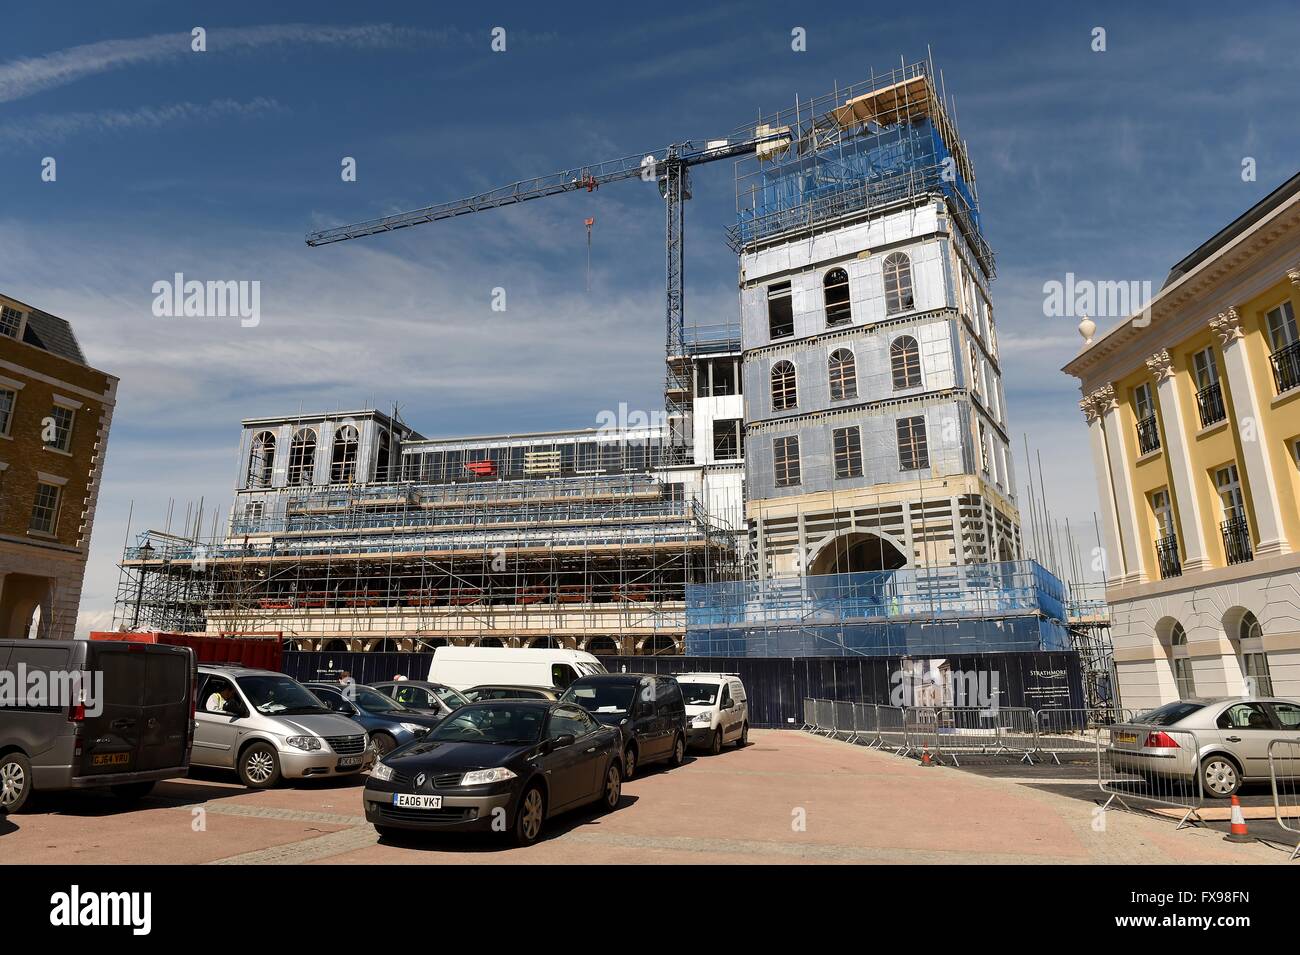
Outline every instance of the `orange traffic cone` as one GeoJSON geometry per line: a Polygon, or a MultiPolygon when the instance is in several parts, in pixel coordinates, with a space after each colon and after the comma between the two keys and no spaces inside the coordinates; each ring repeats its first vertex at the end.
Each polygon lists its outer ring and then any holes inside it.
{"type": "Polygon", "coordinates": [[[930,767],[935,765],[928,751],[928,748],[923,746],[920,762],[920,765],[930,767]]]}
{"type": "Polygon", "coordinates": [[[1225,837],[1225,841],[1240,843],[1247,843],[1255,841],[1249,834],[1238,796],[1234,795],[1231,798],[1231,811],[1230,834],[1225,837]]]}

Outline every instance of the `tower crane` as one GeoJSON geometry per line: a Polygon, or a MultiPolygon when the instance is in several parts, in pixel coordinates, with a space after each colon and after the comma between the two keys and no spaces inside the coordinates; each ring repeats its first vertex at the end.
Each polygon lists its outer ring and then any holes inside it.
{"type": "Polygon", "coordinates": [[[553,195],[584,190],[590,192],[613,182],[637,179],[657,183],[666,206],[665,246],[667,375],[665,389],[670,441],[665,453],[668,464],[686,464],[687,433],[690,427],[685,410],[691,387],[689,364],[682,361],[685,351],[684,310],[684,202],[690,198],[689,175],[690,167],[756,153],[762,155],[784,151],[791,143],[790,129],[761,126],[734,139],[683,141],[649,152],[570,169],[545,176],[523,180],[483,193],[388,216],[311,232],[306,237],[307,246],[315,247],[370,236],[553,195]]]}

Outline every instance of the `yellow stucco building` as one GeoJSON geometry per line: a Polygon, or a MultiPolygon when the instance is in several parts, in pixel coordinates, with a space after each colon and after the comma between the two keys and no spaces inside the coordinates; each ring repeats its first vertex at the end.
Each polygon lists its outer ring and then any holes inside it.
{"type": "Polygon", "coordinates": [[[1085,345],[1064,370],[1080,380],[1100,503],[1108,601],[1112,604],[1116,671],[1123,706],[1144,708],[1188,696],[1235,695],[1250,691],[1300,697],[1300,335],[1300,175],[1296,175],[1177,264],[1147,308],[1085,345]]]}

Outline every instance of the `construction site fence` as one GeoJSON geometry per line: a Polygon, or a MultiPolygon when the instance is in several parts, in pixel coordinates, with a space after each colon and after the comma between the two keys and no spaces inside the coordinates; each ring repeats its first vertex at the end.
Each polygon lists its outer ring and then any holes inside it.
{"type": "Polygon", "coordinates": [[[1060,761],[1060,756],[1092,755],[1111,725],[1131,718],[1133,712],[1119,708],[1068,708],[1035,710],[1025,707],[895,706],[812,698],[803,699],[801,728],[810,732],[900,754],[928,757],[937,762],[951,761],[959,766],[962,756],[1009,756],[1030,763],[1036,758],[1060,761]]]}
{"type": "Polygon", "coordinates": [[[1291,861],[1300,856],[1300,741],[1292,739],[1275,739],[1269,742],[1268,757],[1275,815],[1278,825],[1297,839],[1297,843],[1290,855],[1291,861]]]}
{"type": "Polygon", "coordinates": [[[1114,805],[1169,815],[1168,809],[1179,815],[1179,830],[1193,820],[1201,821],[1200,811],[1205,802],[1204,782],[1200,767],[1200,737],[1196,731],[1163,727],[1158,727],[1170,755],[1157,759],[1144,755],[1125,756],[1124,752],[1111,749],[1114,742],[1122,745],[1136,743],[1136,737],[1151,730],[1146,726],[1099,727],[1095,743],[1098,786],[1108,797],[1102,809],[1107,809],[1114,805]],[[1129,734],[1117,738],[1116,734],[1129,734]]]}

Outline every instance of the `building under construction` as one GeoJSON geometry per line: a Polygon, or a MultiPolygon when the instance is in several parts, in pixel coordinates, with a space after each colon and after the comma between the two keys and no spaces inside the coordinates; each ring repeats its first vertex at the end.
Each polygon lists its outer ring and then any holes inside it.
{"type": "Polygon", "coordinates": [[[431,440],[379,411],[245,420],[235,507],[223,534],[140,534],[124,555],[117,617],[121,626],[230,633],[278,631],[300,648],[415,649],[444,642],[579,647],[601,652],[676,653],[686,648],[715,653],[807,652],[877,653],[1061,648],[1071,640],[1063,585],[1028,556],[1024,546],[990,291],[994,257],[983,236],[973,166],[931,62],[926,60],[764,115],[723,139],[689,143],[529,180],[481,195],[309,235],[308,245],[326,245],[656,173],[666,205],[667,360],[664,421],[649,428],[431,440]],[[740,269],[739,320],[721,325],[687,321],[683,299],[684,209],[691,167],[723,159],[736,161],[737,218],[727,232],[740,269]]]}

